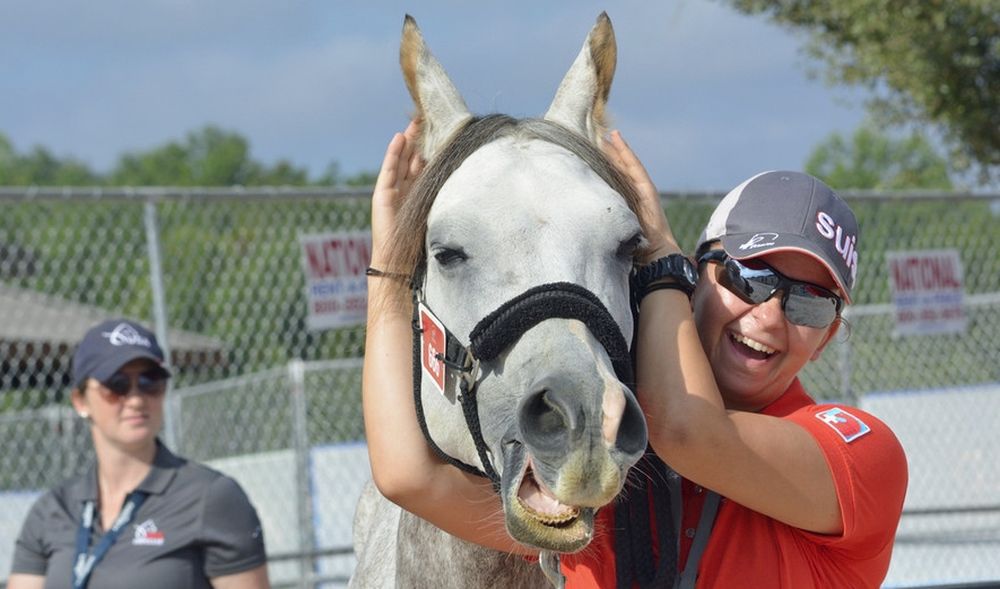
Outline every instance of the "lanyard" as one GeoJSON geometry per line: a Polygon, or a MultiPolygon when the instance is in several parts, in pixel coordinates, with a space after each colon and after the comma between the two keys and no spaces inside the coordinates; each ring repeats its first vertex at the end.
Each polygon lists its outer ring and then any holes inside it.
{"type": "Polygon", "coordinates": [[[677,588],[682,589],[694,589],[697,578],[699,565],[707,545],[719,506],[721,498],[717,493],[708,491],[699,519],[695,536],[689,552],[685,568],[677,580],[677,588]]]}
{"type": "Polygon", "coordinates": [[[117,539],[121,531],[132,519],[149,494],[143,491],[134,491],[127,496],[119,515],[110,529],[102,536],[93,553],[88,554],[95,511],[95,502],[91,500],[85,501],[77,536],[75,564],[73,570],[73,589],[86,589],[92,569],[106,554],[117,539]]]}
{"type": "MultiPolygon", "coordinates": [[[[684,570],[676,577],[674,587],[676,589],[694,589],[697,578],[699,565],[707,545],[708,540],[714,525],[716,515],[722,498],[716,493],[705,489],[708,493],[703,504],[694,539],[690,548],[684,570]]],[[[672,511],[677,527],[678,538],[682,530],[683,513],[682,502],[682,488],[680,476],[674,474],[667,479],[671,490],[672,511]]],[[[678,541],[678,550],[681,545],[678,541]]]]}

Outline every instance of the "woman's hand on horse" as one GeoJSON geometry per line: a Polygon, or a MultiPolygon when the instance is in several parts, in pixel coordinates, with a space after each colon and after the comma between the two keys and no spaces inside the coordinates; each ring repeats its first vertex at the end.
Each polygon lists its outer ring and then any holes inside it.
{"type": "Polygon", "coordinates": [[[640,205],[638,213],[648,241],[647,245],[636,254],[637,260],[640,264],[649,263],[663,256],[681,252],[662,208],[657,190],[646,169],[618,131],[612,131],[604,143],[604,152],[611,161],[629,180],[640,196],[640,205]]]}
{"type": "Polygon", "coordinates": [[[402,203],[423,167],[424,162],[416,145],[419,132],[419,122],[414,120],[410,122],[405,131],[394,135],[387,148],[373,192],[372,203],[372,265],[380,268],[383,261],[380,257],[384,252],[390,236],[395,227],[396,217],[402,203]]]}

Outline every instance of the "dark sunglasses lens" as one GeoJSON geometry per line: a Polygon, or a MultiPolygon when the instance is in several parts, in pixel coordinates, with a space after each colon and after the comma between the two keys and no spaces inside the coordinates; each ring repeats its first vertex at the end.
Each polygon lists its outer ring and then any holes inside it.
{"type": "Polygon", "coordinates": [[[745,302],[752,304],[759,304],[765,302],[772,294],[779,278],[767,269],[758,270],[747,267],[734,260],[728,260],[725,265],[725,270],[722,275],[722,284],[745,302]]]}
{"type": "MultiPolygon", "coordinates": [[[[136,386],[141,394],[156,395],[165,391],[166,385],[166,379],[161,373],[155,372],[149,372],[138,375],[136,382],[136,386]]],[[[119,372],[114,374],[102,384],[117,396],[125,396],[129,394],[132,386],[132,380],[128,375],[119,372]]]]}
{"type": "Polygon", "coordinates": [[[766,301],[775,293],[776,289],[787,289],[787,295],[783,298],[782,307],[786,317],[792,323],[808,327],[823,328],[831,324],[837,316],[839,299],[827,290],[805,283],[787,280],[762,263],[754,261],[741,262],[730,259],[725,263],[725,270],[720,278],[723,285],[746,302],[750,304],[760,304],[766,301]]]}
{"type": "Polygon", "coordinates": [[[805,284],[794,284],[789,288],[784,305],[784,312],[789,321],[795,324],[815,328],[824,328],[830,325],[835,319],[837,315],[838,300],[830,294],[805,284]]]}
{"type": "Polygon", "coordinates": [[[120,373],[115,373],[103,383],[105,387],[109,389],[114,394],[122,396],[127,395],[131,386],[131,380],[127,375],[120,373]]]}
{"type": "Polygon", "coordinates": [[[164,378],[160,374],[154,373],[145,373],[138,376],[137,385],[139,391],[145,394],[158,394],[164,391],[166,382],[164,378]]]}

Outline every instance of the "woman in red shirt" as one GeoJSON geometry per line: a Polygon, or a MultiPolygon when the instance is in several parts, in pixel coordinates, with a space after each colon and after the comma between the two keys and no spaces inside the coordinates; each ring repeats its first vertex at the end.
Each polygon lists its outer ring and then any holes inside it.
{"type": "MultiPolygon", "coordinates": [[[[905,456],[897,439],[879,419],[853,407],[816,404],[801,387],[797,375],[808,362],[817,358],[840,329],[842,307],[851,302],[858,264],[858,224],[849,206],[822,182],[797,172],[766,172],[741,183],[722,200],[702,234],[693,264],[699,271],[695,288],[688,288],[683,257],[660,206],[658,194],[642,165],[617,132],[611,134],[606,152],[641,193],[648,244],[637,261],[640,302],[637,347],[637,397],[647,417],[651,448],[677,474],[670,479],[679,502],[678,551],[676,555],[678,587],[878,587],[886,574],[907,483],[905,456]]],[[[406,509],[463,539],[519,554],[533,553],[483,522],[482,513],[498,501],[489,485],[441,462],[426,445],[413,417],[410,368],[398,360],[409,357],[410,318],[405,301],[386,301],[399,293],[375,277],[369,280],[369,314],[364,376],[365,419],[374,479],[383,494],[406,509]]],[[[422,164],[412,147],[418,130],[412,125],[390,143],[373,198],[373,267],[379,267],[395,213],[422,164]]],[[[612,534],[603,534],[580,553],[560,558],[568,587],[615,587],[617,582],[612,534]]],[[[599,513],[605,530],[616,528],[612,509],[599,513]]]]}

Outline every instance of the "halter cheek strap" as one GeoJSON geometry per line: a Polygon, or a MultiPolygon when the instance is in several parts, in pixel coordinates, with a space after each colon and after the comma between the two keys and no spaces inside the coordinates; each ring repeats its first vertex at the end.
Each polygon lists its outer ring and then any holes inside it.
{"type": "Polygon", "coordinates": [[[467,426],[473,439],[483,470],[468,464],[444,452],[431,437],[423,411],[421,395],[421,325],[418,315],[420,305],[427,306],[421,290],[414,289],[414,329],[413,363],[414,398],[418,420],[422,431],[430,446],[446,461],[465,471],[490,479],[496,491],[500,490],[500,478],[494,466],[490,451],[482,435],[478,411],[477,392],[481,377],[479,370],[480,362],[493,360],[512,345],[519,337],[542,321],[554,318],[575,319],[583,322],[607,351],[617,376],[627,386],[633,386],[633,373],[628,346],[616,322],[596,295],[581,286],[565,282],[557,282],[534,287],[508,301],[479,321],[470,334],[471,345],[466,347],[445,327],[445,352],[437,357],[449,370],[459,371],[459,396],[467,426]]]}
{"type": "Polygon", "coordinates": [[[423,331],[419,316],[419,310],[422,305],[429,309],[422,300],[422,293],[414,290],[413,343],[412,349],[413,393],[417,419],[424,437],[434,452],[445,461],[466,472],[487,478],[492,482],[495,490],[499,493],[499,476],[493,468],[479,425],[478,413],[474,397],[478,375],[478,364],[469,351],[448,328],[444,326],[445,346],[445,353],[435,356],[446,368],[459,373],[459,391],[458,399],[463,409],[463,413],[485,471],[480,469],[446,453],[434,440],[428,428],[422,402],[421,389],[421,377],[422,353],[421,336],[423,331]]]}

